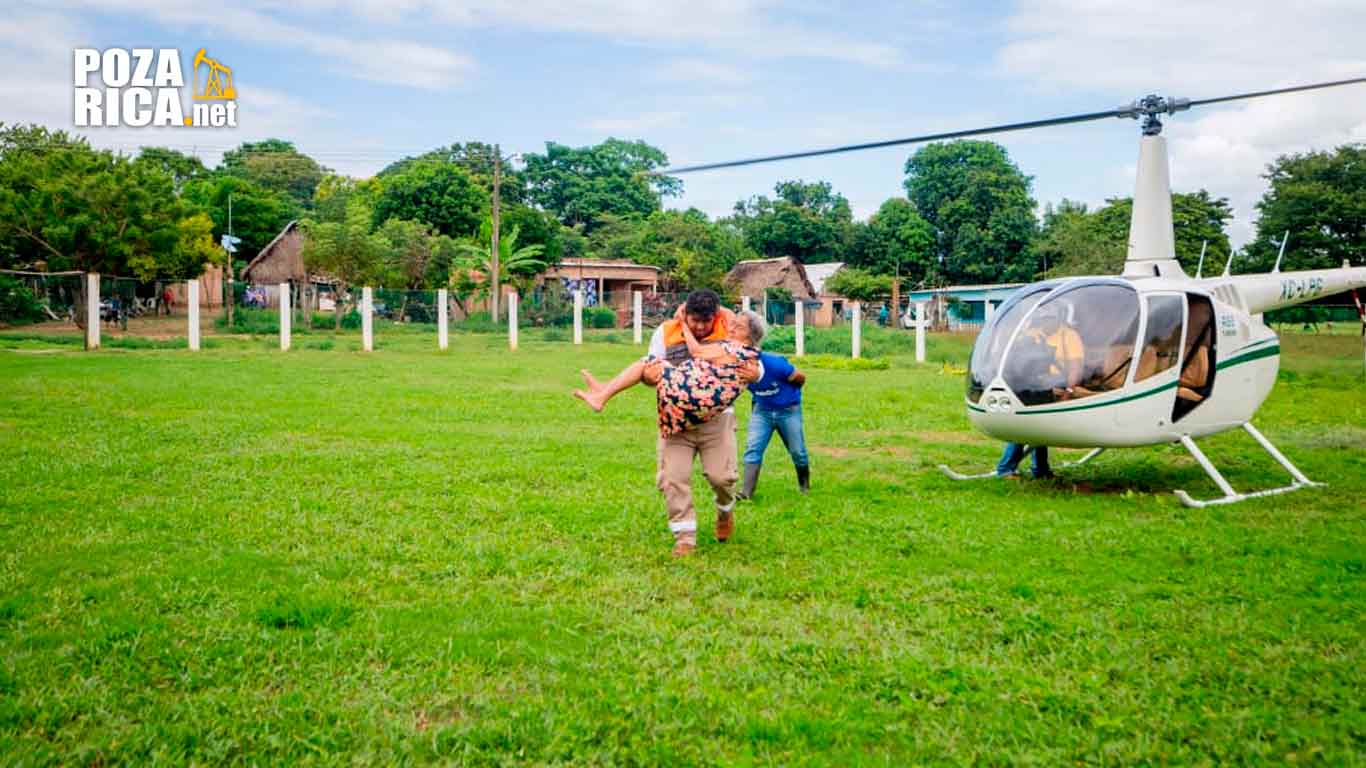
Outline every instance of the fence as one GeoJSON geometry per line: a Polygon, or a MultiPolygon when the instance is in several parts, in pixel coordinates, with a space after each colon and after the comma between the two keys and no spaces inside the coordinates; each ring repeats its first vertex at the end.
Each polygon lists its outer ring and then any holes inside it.
{"type": "MultiPolygon", "coordinates": [[[[395,289],[383,287],[338,287],[320,284],[232,283],[230,296],[208,296],[198,281],[138,281],[130,278],[77,273],[0,275],[0,301],[12,294],[41,307],[42,319],[83,326],[87,348],[100,347],[102,330],[128,332],[129,321],[145,324],[152,317],[159,323],[153,327],[166,343],[182,337],[189,348],[199,349],[203,322],[227,334],[278,335],[281,350],[292,349],[294,335],[337,330],[360,331],[362,350],[373,351],[377,321],[381,329],[402,326],[433,337],[439,349],[447,349],[450,330],[506,333],[510,349],[517,349],[520,329],[535,328],[572,330],[573,344],[583,344],[585,332],[630,330],[632,343],[644,344],[653,330],[673,316],[688,294],[645,291],[619,291],[590,296],[551,283],[521,295],[509,294],[503,304],[506,309],[496,321],[483,308],[485,304],[443,289],[395,289]],[[99,317],[99,323],[84,323],[86,313],[99,317]]],[[[740,296],[733,309],[751,308],[776,328],[790,328],[797,356],[803,355],[807,330],[814,327],[821,304],[768,297],[756,302],[740,296]]],[[[851,304],[847,319],[850,329],[847,346],[852,356],[860,357],[863,329],[868,322],[858,304],[851,304]]],[[[923,360],[925,324],[918,324],[917,359],[923,360]]],[[[829,350],[831,339],[822,338],[823,349],[829,350]]]]}

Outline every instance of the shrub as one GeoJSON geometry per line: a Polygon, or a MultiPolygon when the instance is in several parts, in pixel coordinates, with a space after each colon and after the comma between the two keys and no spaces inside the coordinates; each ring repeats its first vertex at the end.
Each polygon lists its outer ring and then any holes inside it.
{"type": "Polygon", "coordinates": [[[15,324],[37,322],[45,318],[42,302],[32,293],[24,282],[7,275],[0,275],[0,322],[15,324]]]}
{"type": "Polygon", "coordinates": [[[589,307],[584,309],[584,325],[587,327],[601,329],[617,327],[617,314],[615,310],[609,307],[589,307]]]}

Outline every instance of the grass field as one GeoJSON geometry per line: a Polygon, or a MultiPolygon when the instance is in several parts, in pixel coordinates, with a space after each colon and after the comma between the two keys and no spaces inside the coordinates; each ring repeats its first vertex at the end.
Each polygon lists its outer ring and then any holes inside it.
{"type": "MultiPolygon", "coordinates": [[[[1181,508],[1169,491],[1216,494],[1195,463],[1173,447],[1113,453],[1054,482],[952,484],[934,466],[987,469],[1000,447],[967,428],[960,377],[913,364],[893,343],[887,370],[813,370],[805,399],[815,489],[803,498],[776,440],[755,502],[740,506],[736,538],[722,546],[710,541],[707,512],[697,556],[675,562],[654,480],[652,404],[645,389],[624,396],[598,417],[569,398],[579,366],[607,373],[638,352],[625,343],[572,346],[529,338],[511,355],[496,336],[456,334],[444,355],[427,336],[382,334],[376,354],[359,354],[356,337],[313,334],[282,355],[268,339],[217,340],[209,350],[110,349],[89,355],[39,338],[0,338],[0,578],[0,763],[260,763],[908,764],[913,763],[1366,763],[1366,402],[1356,337],[1287,335],[1280,382],[1257,423],[1322,488],[1203,511],[1181,508]]],[[[1207,450],[1240,490],[1282,484],[1282,472],[1243,435],[1214,437],[1207,450]]],[[[931,358],[964,362],[967,339],[934,338],[931,358]]]]}

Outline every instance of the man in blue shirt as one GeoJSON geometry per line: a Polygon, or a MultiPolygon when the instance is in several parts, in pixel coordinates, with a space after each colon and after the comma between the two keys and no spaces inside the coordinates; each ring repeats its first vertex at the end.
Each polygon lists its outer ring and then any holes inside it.
{"type": "Polygon", "coordinates": [[[748,387],[752,395],[752,411],[747,434],[747,441],[744,457],[744,480],[738,496],[745,499],[753,498],[764,455],[774,431],[778,432],[792,459],[796,472],[800,491],[805,494],[809,489],[809,459],[805,443],[801,402],[801,390],[806,380],[804,373],[797,369],[783,356],[763,351],[760,355],[760,378],[748,387]]]}

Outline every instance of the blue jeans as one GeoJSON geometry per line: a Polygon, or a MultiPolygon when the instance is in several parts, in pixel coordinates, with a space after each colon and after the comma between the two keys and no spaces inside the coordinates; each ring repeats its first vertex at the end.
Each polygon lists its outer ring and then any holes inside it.
{"type": "MultiPolygon", "coordinates": [[[[1024,455],[1024,446],[1016,443],[1006,443],[1004,451],[996,469],[996,475],[1002,476],[1016,473],[1024,455]]],[[[1048,458],[1047,447],[1040,446],[1031,449],[1032,473],[1034,477],[1043,477],[1051,474],[1048,458]]]]}
{"type": "Polygon", "coordinates": [[[762,464],[764,454],[775,430],[778,432],[792,459],[794,466],[805,467],[810,464],[805,442],[801,404],[796,404],[787,408],[772,410],[757,407],[753,408],[747,432],[747,441],[743,459],[745,464],[762,464]]]}

